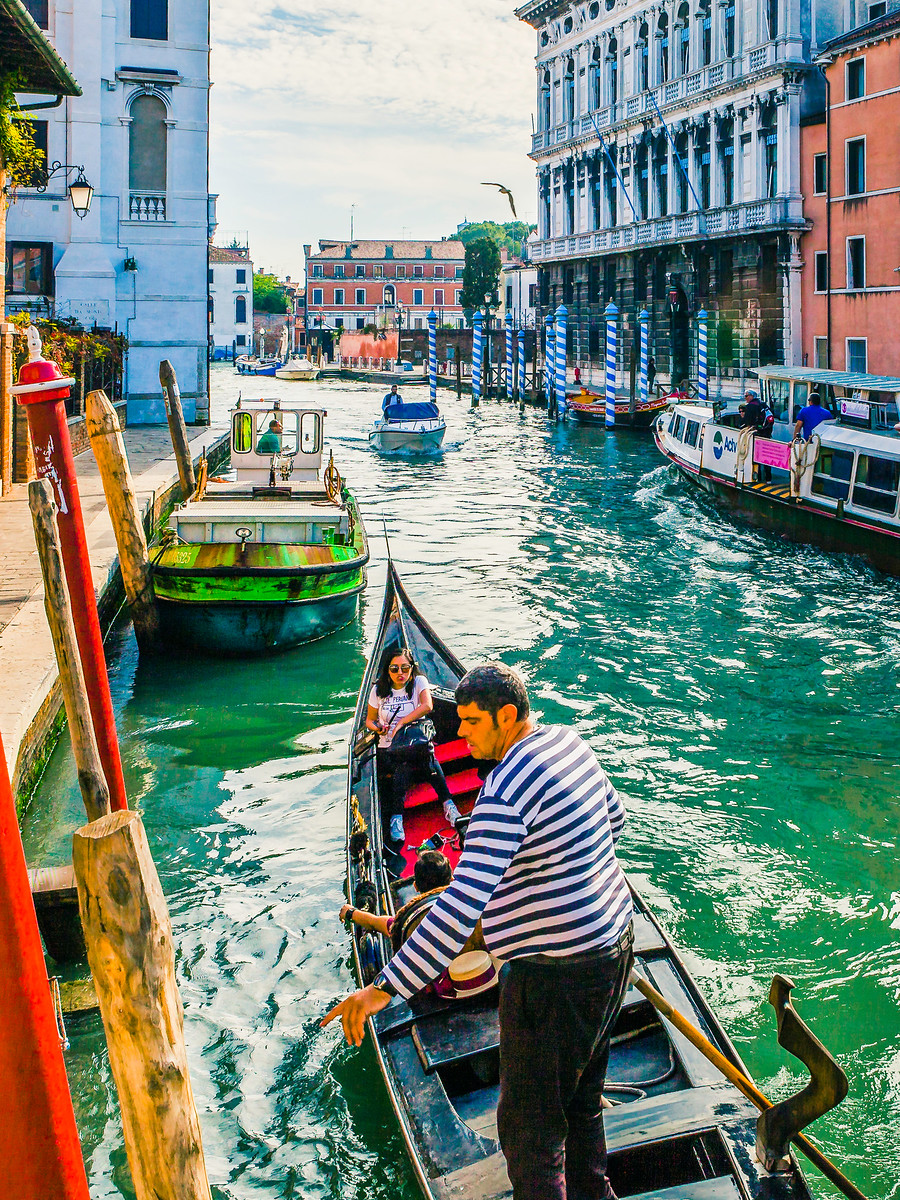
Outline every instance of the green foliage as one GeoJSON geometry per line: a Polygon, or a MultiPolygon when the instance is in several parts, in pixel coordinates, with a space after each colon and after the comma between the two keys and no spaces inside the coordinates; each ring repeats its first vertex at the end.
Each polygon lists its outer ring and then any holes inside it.
{"type": "Polygon", "coordinates": [[[27,359],[27,345],[24,331],[31,323],[35,324],[41,336],[44,357],[57,363],[64,376],[78,378],[81,360],[107,361],[118,369],[122,368],[127,343],[124,337],[111,331],[89,331],[81,329],[74,321],[35,319],[27,312],[20,312],[7,317],[16,327],[14,342],[14,368],[15,372],[27,359]]]}
{"type": "Polygon", "coordinates": [[[288,312],[289,307],[287,298],[280,283],[274,275],[258,272],[253,277],[253,307],[255,312],[280,313],[288,312]]]}
{"type": "Polygon", "coordinates": [[[492,238],[476,238],[466,246],[461,305],[465,310],[476,310],[486,304],[485,296],[490,296],[489,307],[496,307],[499,303],[497,288],[501,263],[500,249],[492,238]]]}
{"type": "Polygon", "coordinates": [[[463,230],[453,236],[467,245],[477,239],[488,238],[494,241],[501,249],[505,248],[512,256],[521,256],[523,243],[536,227],[521,221],[514,221],[502,224],[491,221],[484,221],[467,225],[463,230]]]}
{"type": "Polygon", "coordinates": [[[22,117],[14,95],[17,79],[15,73],[8,73],[0,77],[0,161],[5,168],[9,184],[14,188],[20,186],[30,186],[46,167],[46,157],[35,145],[31,122],[22,117]]]}

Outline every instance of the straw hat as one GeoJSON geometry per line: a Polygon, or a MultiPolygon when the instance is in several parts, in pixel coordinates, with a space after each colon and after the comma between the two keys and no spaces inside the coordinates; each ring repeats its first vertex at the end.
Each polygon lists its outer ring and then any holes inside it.
{"type": "Polygon", "coordinates": [[[497,967],[491,955],[482,951],[472,951],[460,955],[451,961],[447,969],[434,984],[435,993],[441,998],[447,1000],[458,1000],[470,998],[488,990],[496,985],[498,981],[497,967]]]}

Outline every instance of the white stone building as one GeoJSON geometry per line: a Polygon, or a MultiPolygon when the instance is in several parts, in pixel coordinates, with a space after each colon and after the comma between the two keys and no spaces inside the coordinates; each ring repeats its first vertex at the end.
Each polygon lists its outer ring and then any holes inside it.
{"type": "Polygon", "coordinates": [[[536,29],[538,121],[531,154],[538,167],[539,236],[530,253],[540,269],[542,310],[566,303],[574,310],[568,327],[593,358],[601,352],[602,312],[610,300],[620,308],[627,335],[619,341],[625,354],[639,308],[649,309],[657,369],[678,378],[696,373],[694,316],[701,307],[710,313],[712,363],[720,377],[740,379],[761,361],[800,361],[799,235],[806,228],[800,184],[799,132],[802,119],[822,109],[824,85],[812,59],[818,47],[847,28],[899,4],[894,0],[710,0],[528,0],[516,14],[536,29]]]}
{"type": "MultiPolygon", "coordinates": [[[[207,0],[24,0],[28,9],[78,79],[84,95],[32,113],[39,145],[46,146],[48,164],[64,164],[48,179],[46,190],[22,189],[7,218],[8,308],[31,306],[40,312],[73,317],[86,326],[118,327],[130,342],[124,383],[129,424],[166,420],[158,379],[158,361],[167,357],[176,368],[187,420],[208,421],[207,247],[214,223],[213,200],[208,193],[209,15],[207,0]],[[74,213],[66,193],[80,166],[94,189],[92,208],[82,220],[74,213]]],[[[20,95],[23,106],[41,98],[20,95]]]]}
{"type": "Polygon", "coordinates": [[[210,346],[214,359],[230,358],[252,352],[253,312],[253,265],[247,246],[209,247],[209,312],[210,346]]]}
{"type": "Polygon", "coordinates": [[[499,291],[501,303],[497,314],[504,320],[507,312],[511,313],[516,328],[535,328],[538,300],[538,272],[530,256],[531,243],[537,236],[533,234],[525,244],[524,253],[521,257],[506,257],[501,265],[499,291]]]}

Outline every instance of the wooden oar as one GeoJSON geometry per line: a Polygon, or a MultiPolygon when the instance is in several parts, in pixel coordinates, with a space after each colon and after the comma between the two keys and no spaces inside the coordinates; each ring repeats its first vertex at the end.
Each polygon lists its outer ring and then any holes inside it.
{"type": "MultiPolygon", "coordinates": [[[[682,1034],[733,1084],[762,1111],[774,1107],[767,1097],[692,1024],[677,1010],[648,982],[632,971],[631,982],[676,1029],[682,1034]]],[[[865,1196],[803,1133],[797,1133],[791,1141],[826,1178],[851,1200],[866,1200],[865,1196]]]]}

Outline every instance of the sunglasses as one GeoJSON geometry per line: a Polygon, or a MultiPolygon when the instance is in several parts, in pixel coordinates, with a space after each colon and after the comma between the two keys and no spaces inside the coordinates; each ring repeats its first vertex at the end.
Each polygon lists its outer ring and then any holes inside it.
{"type": "Polygon", "coordinates": [[[408,673],[412,669],[410,665],[401,665],[397,666],[391,665],[388,669],[390,674],[395,674],[408,673]]]}

